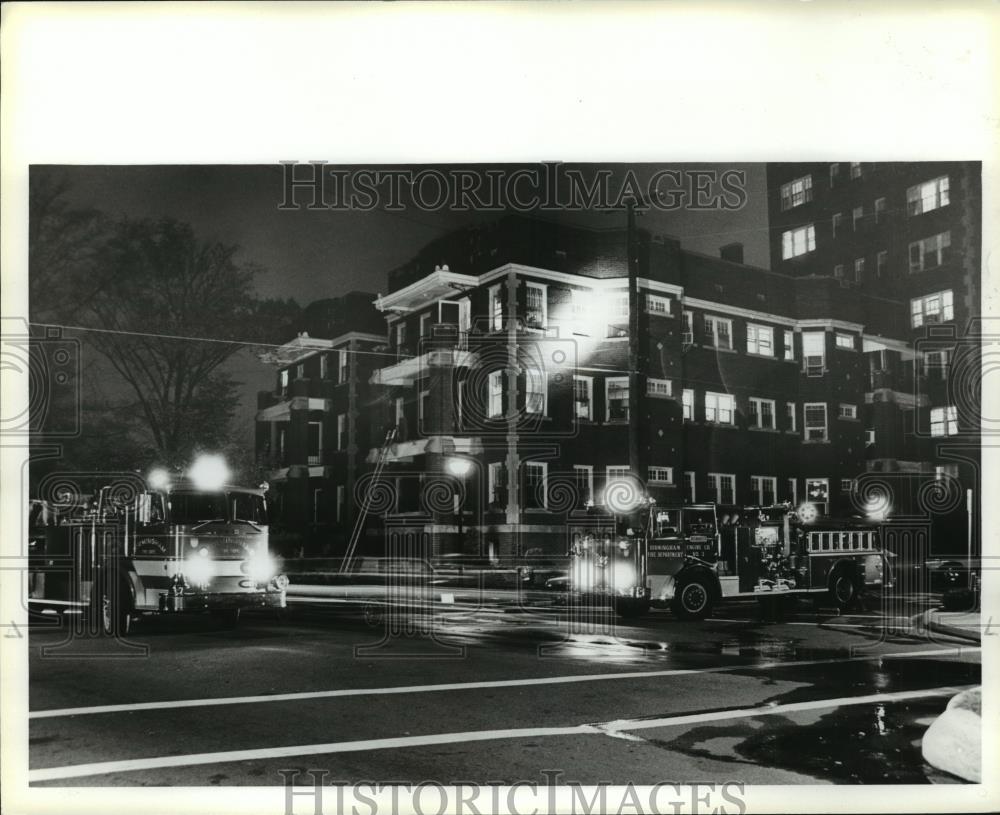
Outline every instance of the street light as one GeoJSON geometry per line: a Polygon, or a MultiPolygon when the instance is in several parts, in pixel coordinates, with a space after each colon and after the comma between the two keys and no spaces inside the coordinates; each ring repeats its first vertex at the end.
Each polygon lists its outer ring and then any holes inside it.
{"type": "MultiPolygon", "coordinates": [[[[447,471],[462,481],[472,468],[472,462],[467,458],[461,457],[449,457],[446,462],[447,471]]],[[[461,547],[464,541],[463,516],[464,515],[460,493],[456,492],[454,497],[455,511],[457,518],[459,546],[461,547]]]]}

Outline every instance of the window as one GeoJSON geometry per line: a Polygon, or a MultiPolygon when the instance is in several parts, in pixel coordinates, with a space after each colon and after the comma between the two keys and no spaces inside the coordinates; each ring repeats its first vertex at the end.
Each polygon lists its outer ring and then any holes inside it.
{"type": "Polygon", "coordinates": [[[751,476],[751,487],[755,497],[758,506],[772,506],[776,503],[777,477],[759,476],[751,476]]]}
{"type": "Polygon", "coordinates": [[[780,191],[781,210],[784,211],[799,206],[812,200],[812,180],[810,174],[782,185],[780,191]]]}
{"type": "Polygon", "coordinates": [[[347,382],[349,378],[349,354],[347,349],[340,349],[338,352],[338,380],[341,384],[347,382]]]}
{"type": "Polygon", "coordinates": [[[670,302],[669,298],[657,295],[650,294],[646,294],[645,299],[645,310],[647,314],[662,316],[669,316],[671,313],[670,302]]]}
{"type": "Polygon", "coordinates": [[[647,378],[647,395],[651,397],[666,398],[672,397],[672,384],[671,380],[651,378],[647,378]]]}
{"type": "Polygon", "coordinates": [[[428,414],[428,408],[430,392],[429,390],[419,391],[418,398],[418,421],[422,425],[427,420],[428,414]]]}
{"type": "Polygon", "coordinates": [[[732,349],[732,343],[731,320],[723,318],[704,315],[704,327],[706,344],[712,345],[717,348],[732,349]]]}
{"type": "Polygon", "coordinates": [[[852,228],[857,231],[861,222],[862,222],[864,214],[864,210],[863,206],[858,206],[853,208],[852,213],[852,228]]]}
{"type": "Polygon", "coordinates": [[[429,313],[425,313],[420,316],[419,328],[421,337],[428,337],[430,334],[430,328],[432,315],[429,313]]]}
{"type": "Polygon", "coordinates": [[[840,349],[851,350],[855,350],[855,339],[853,335],[845,333],[837,332],[835,335],[835,347],[840,349]]]}
{"type": "Polygon", "coordinates": [[[786,402],[786,416],[788,425],[787,429],[792,432],[797,432],[796,403],[794,402],[786,402]]]}
{"type": "Polygon", "coordinates": [[[941,350],[923,352],[923,371],[924,375],[930,379],[943,381],[948,379],[949,351],[945,349],[941,350]]]}
{"type": "Polygon", "coordinates": [[[631,476],[631,469],[626,465],[606,466],[606,482],[609,483],[618,480],[628,480],[631,476]]]}
{"type": "Polygon", "coordinates": [[[545,414],[547,410],[547,399],[546,374],[542,371],[529,366],[525,371],[525,412],[531,414],[545,414]]]}
{"type": "Polygon", "coordinates": [[[338,485],[336,489],[336,521],[339,523],[346,519],[345,493],[345,485],[338,485]]]}
{"type": "Polygon", "coordinates": [[[307,454],[308,458],[307,463],[310,465],[318,465],[322,463],[322,422],[309,422],[307,430],[308,432],[308,450],[307,454]]]}
{"type": "Polygon", "coordinates": [[[395,324],[395,340],[397,348],[401,347],[405,344],[406,338],[406,324],[401,321],[395,324]]]}
{"type": "Polygon", "coordinates": [[[490,504],[498,504],[506,508],[506,502],[505,498],[507,482],[506,471],[506,465],[502,462],[490,462],[488,465],[488,498],[490,504]]]}
{"type": "Polygon", "coordinates": [[[774,400],[751,397],[749,400],[749,413],[751,426],[763,429],[775,429],[775,404],[774,400]]]}
{"type": "Polygon", "coordinates": [[[783,331],[784,337],[784,359],[787,361],[794,361],[794,348],[793,331],[783,331]]]}
{"type": "Polygon", "coordinates": [[[873,429],[865,429],[865,446],[871,446],[875,445],[876,441],[876,431],[873,429]]]}
{"type": "Polygon", "coordinates": [[[825,515],[829,500],[829,480],[825,478],[806,478],[806,497],[809,502],[815,504],[820,511],[825,515]]]}
{"type": "Polygon", "coordinates": [[[876,260],[876,278],[882,278],[888,274],[888,251],[881,251],[877,253],[876,260]]]}
{"type": "Polygon", "coordinates": [[[593,420],[593,378],[589,377],[574,375],[574,412],[575,418],[589,421],[593,420]]]}
{"type": "Polygon", "coordinates": [[[657,466],[650,466],[648,469],[648,479],[650,483],[659,484],[673,484],[673,471],[671,467],[657,466]]]}
{"type": "Polygon", "coordinates": [[[957,464],[948,464],[944,465],[935,465],[935,478],[937,481],[941,481],[947,478],[957,479],[959,475],[958,466],[957,464]]]}
{"type": "Polygon", "coordinates": [[[917,298],[911,300],[911,324],[914,328],[919,327],[926,323],[934,323],[947,322],[953,320],[953,295],[951,289],[917,298]]]}
{"type": "Polygon", "coordinates": [[[844,218],[843,213],[837,212],[832,217],[832,235],[835,239],[843,229],[843,222],[844,218]]]}
{"type": "Polygon", "coordinates": [[[714,422],[722,424],[733,424],[735,413],[735,401],[733,396],[729,394],[723,394],[710,392],[706,392],[705,401],[705,420],[709,422],[714,422]]]}
{"type": "Polygon", "coordinates": [[[607,337],[612,338],[628,337],[629,325],[629,297],[628,292],[617,292],[610,295],[610,305],[609,322],[607,328],[607,337]]]}
{"type": "Polygon", "coordinates": [[[950,252],[950,232],[944,232],[909,244],[909,268],[911,273],[937,268],[947,262],[950,252]]]}
{"type": "Polygon", "coordinates": [[[861,282],[864,276],[865,268],[865,258],[859,258],[854,260],[854,282],[861,282]]]}
{"type": "Polygon", "coordinates": [[[715,495],[715,500],[717,503],[730,504],[735,503],[735,474],[708,473],[710,486],[715,495]]]}
{"type": "Polygon", "coordinates": [[[490,418],[496,418],[502,416],[504,412],[503,407],[503,370],[498,370],[490,373],[488,377],[488,397],[487,416],[490,418]]]}
{"type": "Polygon", "coordinates": [[[337,450],[345,450],[347,443],[347,418],[345,414],[339,414],[337,418],[337,450]]]}
{"type": "Polygon", "coordinates": [[[757,354],[772,357],[774,352],[773,345],[773,329],[770,327],[751,323],[747,323],[747,353],[757,354]]]}
{"type": "Polygon", "coordinates": [[[930,412],[930,432],[931,436],[949,436],[958,434],[957,419],[957,406],[946,406],[948,407],[932,408],[930,412]]]}
{"type": "Polygon", "coordinates": [[[690,503],[694,503],[696,499],[695,472],[691,471],[686,471],[684,474],[686,491],[685,500],[690,503]]]}
{"type": "Polygon", "coordinates": [[[322,354],[320,357],[320,379],[328,379],[328,358],[326,354],[322,354]]]}
{"type": "Polygon", "coordinates": [[[802,333],[803,358],[805,370],[808,376],[821,376],[825,369],[825,332],[819,331],[810,331],[802,333]]]}
{"type": "Polygon", "coordinates": [[[312,522],[315,524],[320,523],[322,503],[322,489],[313,489],[312,514],[312,522]]]}
{"type": "Polygon", "coordinates": [[[911,187],[907,191],[907,214],[913,216],[945,206],[949,204],[949,177],[945,175],[911,187]]]}
{"type": "Polygon", "coordinates": [[[404,399],[400,397],[395,399],[395,424],[397,428],[401,428],[403,424],[405,416],[404,411],[404,399]]]}
{"type": "Polygon", "coordinates": [[[527,282],[526,287],[526,305],[525,323],[528,327],[537,328],[545,328],[547,321],[546,286],[542,284],[527,282]]]}
{"type": "Polygon", "coordinates": [[[860,162],[850,162],[850,179],[860,179],[862,176],[862,168],[860,162]]]}
{"type": "Polygon", "coordinates": [[[682,339],[682,343],[689,345],[693,343],[693,316],[691,311],[683,311],[682,316],[683,320],[682,339]]]}
{"type": "Polygon", "coordinates": [[[287,395],[289,384],[289,371],[286,369],[279,372],[279,387],[281,395],[287,395]]]}
{"type": "Polygon", "coordinates": [[[682,394],[682,409],[683,419],[688,420],[693,420],[694,412],[694,393],[693,389],[683,389],[682,394]]]}
{"type": "Polygon", "coordinates": [[[587,328],[593,309],[593,292],[585,289],[573,289],[571,292],[571,310],[573,322],[581,333],[587,333],[581,329],[587,328]]]}
{"type": "Polygon", "coordinates": [[[799,256],[815,250],[815,227],[811,224],[805,226],[786,231],[782,234],[782,258],[787,259],[799,256]]]}
{"type": "Polygon", "coordinates": [[[853,404],[840,403],[838,410],[838,417],[842,419],[857,420],[857,406],[853,404]]]}
{"type": "Polygon", "coordinates": [[[831,187],[835,186],[840,177],[840,163],[831,163],[829,170],[830,182],[831,187]]]}
{"type": "Polygon", "coordinates": [[[501,296],[501,289],[500,285],[496,285],[489,288],[489,301],[488,305],[489,313],[489,326],[491,331],[499,331],[503,329],[503,302],[501,296]]]}
{"type": "Polygon", "coordinates": [[[875,224],[881,223],[884,220],[887,208],[886,198],[882,197],[875,200],[874,205],[875,224]]]}
{"type": "Polygon", "coordinates": [[[297,364],[295,371],[295,379],[303,379],[305,376],[305,371],[304,364],[297,364]]]}
{"type": "Polygon", "coordinates": [[[833,274],[836,279],[844,279],[844,268],[843,264],[837,264],[834,266],[834,270],[833,274]]]}
{"type": "Polygon", "coordinates": [[[574,477],[574,481],[577,498],[577,506],[582,505],[593,501],[593,467],[590,465],[573,465],[574,477]]]}
{"type": "Polygon", "coordinates": [[[628,377],[619,377],[605,379],[606,389],[606,417],[608,421],[629,421],[629,381],[628,377]]]}
{"type": "Polygon", "coordinates": [[[798,506],[797,489],[797,479],[793,478],[787,478],[787,497],[793,507],[798,506]]]}
{"type": "Polygon", "coordinates": [[[805,403],[804,408],[804,417],[805,441],[815,441],[824,442],[828,440],[827,427],[827,405],[824,403],[805,403]]]}
{"type": "Polygon", "coordinates": [[[854,483],[853,479],[847,478],[841,478],[840,481],[840,489],[842,493],[848,493],[852,492],[854,487],[854,483]]]}
{"type": "Polygon", "coordinates": [[[547,462],[530,462],[525,462],[525,482],[524,486],[525,494],[525,507],[529,509],[544,509],[548,507],[547,496],[547,462]]]}

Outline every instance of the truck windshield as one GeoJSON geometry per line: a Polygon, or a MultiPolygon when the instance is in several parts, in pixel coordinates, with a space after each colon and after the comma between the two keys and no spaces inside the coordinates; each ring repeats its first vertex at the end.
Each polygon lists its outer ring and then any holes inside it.
{"type": "Polygon", "coordinates": [[[217,492],[187,493],[176,492],[170,494],[168,501],[169,511],[169,522],[176,524],[190,524],[214,521],[227,521],[225,493],[217,492]]]}
{"type": "Polygon", "coordinates": [[[257,525],[268,525],[268,520],[265,500],[262,496],[252,493],[231,492],[229,496],[230,504],[232,511],[231,516],[234,522],[244,521],[257,525]]]}

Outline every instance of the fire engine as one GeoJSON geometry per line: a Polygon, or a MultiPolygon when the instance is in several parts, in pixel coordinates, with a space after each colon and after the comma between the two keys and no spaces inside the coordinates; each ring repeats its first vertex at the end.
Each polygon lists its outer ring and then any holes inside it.
{"type": "Polygon", "coordinates": [[[99,630],[107,634],[128,634],[134,621],[145,615],[212,611],[235,623],[244,608],[285,608],[288,580],[269,551],[266,489],[226,486],[227,473],[217,460],[197,462],[187,478],[170,480],[164,471],[152,473],[146,488],[126,501],[110,501],[109,486],[97,490],[91,505],[57,512],[43,501],[33,501],[30,520],[28,602],[32,612],[73,610],[97,621],[99,630]]]}
{"type": "Polygon", "coordinates": [[[575,593],[609,597],[622,617],[639,616],[652,607],[668,607],[681,619],[703,619],[719,601],[733,597],[773,600],[786,596],[823,594],[841,609],[849,608],[862,592],[892,586],[891,568],[881,545],[880,525],[860,518],[840,520],[820,517],[812,504],[793,509],[788,504],[769,507],[741,507],[709,503],[660,508],[651,501],[625,519],[633,525],[618,528],[625,534],[577,535],[571,550],[569,585],[575,593]]]}

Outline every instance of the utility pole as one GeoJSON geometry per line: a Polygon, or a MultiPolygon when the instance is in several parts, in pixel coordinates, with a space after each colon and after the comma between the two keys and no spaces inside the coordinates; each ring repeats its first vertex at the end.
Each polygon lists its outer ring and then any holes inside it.
{"type": "Polygon", "coordinates": [[[646,472],[642,466],[641,445],[639,436],[641,425],[639,414],[640,398],[640,384],[639,319],[640,307],[638,287],[638,259],[636,233],[635,201],[630,199],[627,204],[626,254],[628,269],[628,300],[629,314],[628,359],[629,405],[628,440],[629,464],[631,472],[644,483],[646,478],[646,472]]]}
{"type": "Polygon", "coordinates": [[[518,402],[518,377],[519,365],[517,319],[517,292],[518,284],[516,273],[512,270],[507,274],[506,291],[507,364],[507,395],[506,406],[507,428],[506,442],[507,452],[507,498],[506,521],[509,526],[520,523],[519,482],[518,424],[519,419],[518,402]]]}

